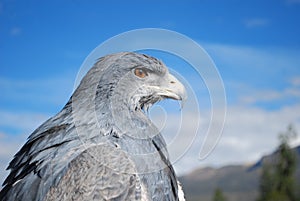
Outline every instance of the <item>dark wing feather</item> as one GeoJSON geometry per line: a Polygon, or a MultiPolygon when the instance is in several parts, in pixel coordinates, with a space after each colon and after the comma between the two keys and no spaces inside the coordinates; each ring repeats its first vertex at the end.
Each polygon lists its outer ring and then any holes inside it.
{"type": "Polygon", "coordinates": [[[165,181],[168,182],[168,186],[171,187],[171,194],[167,195],[171,200],[179,200],[178,195],[178,185],[176,175],[171,163],[169,159],[168,158],[168,154],[169,153],[165,152],[164,154],[163,149],[166,151],[166,145],[161,135],[156,135],[152,140],[153,145],[154,145],[158,152],[160,156],[162,161],[165,163],[165,167],[162,171],[161,175],[166,175],[165,181]]]}
{"type": "Polygon", "coordinates": [[[135,171],[134,165],[130,159],[126,155],[126,153],[116,147],[102,144],[92,147],[83,152],[69,164],[65,173],[56,186],[53,186],[47,194],[45,200],[121,200],[141,200],[141,194],[138,179],[138,175],[134,173],[135,171]]]}
{"type": "Polygon", "coordinates": [[[161,151],[160,149],[156,144],[154,140],[153,143],[157,149],[162,159],[166,165],[166,168],[164,170],[167,174],[170,180],[171,187],[173,196],[175,197],[173,198],[177,198],[178,196],[178,187],[176,175],[174,170],[168,159],[167,160],[165,156],[161,151]]]}
{"type": "MultiPolygon", "coordinates": [[[[40,174],[41,166],[45,160],[47,160],[52,157],[55,152],[54,150],[58,147],[65,143],[69,142],[69,140],[62,141],[57,139],[61,137],[66,131],[70,126],[69,124],[63,124],[51,127],[41,132],[41,129],[38,128],[29,138],[27,142],[24,145],[14,157],[14,158],[10,163],[7,169],[12,170],[6,179],[3,184],[3,188],[0,192],[0,200],[16,200],[17,194],[21,200],[24,195],[24,197],[28,196],[33,199],[36,195],[36,193],[29,191],[24,191],[21,186],[31,183],[33,185],[39,185],[42,178],[40,174]],[[21,181],[26,177],[26,181],[21,181]],[[17,184],[18,182],[23,184],[17,184]]],[[[39,128],[41,128],[45,128],[45,125],[52,121],[50,120],[49,120],[39,128]]]]}

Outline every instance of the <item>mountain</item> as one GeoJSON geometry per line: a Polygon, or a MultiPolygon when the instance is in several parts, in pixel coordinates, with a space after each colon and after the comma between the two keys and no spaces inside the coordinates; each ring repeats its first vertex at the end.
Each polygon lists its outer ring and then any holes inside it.
{"type": "MultiPolygon", "coordinates": [[[[259,183],[260,175],[262,171],[263,164],[268,163],[272,163],[277,157],[277,150],[271,154],[263,157],[253,165],[230,165],[219,168],[213,168],[209,167],[196,169],[190,173],[179,178],[181,182],[184,189],[185,194],[187,201],[211,201],[214,192],[217,187],[221,189],[229,201],[255,201],[258,195],[259,183]]],[[[300,186],[300,146],[293,148],[297,156],[297,168],[295,176],[296,177],[297,185],[300,186]]]]}

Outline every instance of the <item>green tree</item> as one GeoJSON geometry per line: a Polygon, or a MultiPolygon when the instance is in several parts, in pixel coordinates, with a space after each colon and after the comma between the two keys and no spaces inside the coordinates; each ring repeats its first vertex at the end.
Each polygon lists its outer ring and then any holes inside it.
{"type": "Polygon", "coordinates": [[[227,200],[225,196],[223,194],[222,190],[220,188],[216,188],[214,193],[213,200],[214,201],[226,201],[227,200]]]}
{"type": "Polygon", "coordinates": [[[291,124],[289,125],[286,132],[280,134],[279,136],[280,144],[277,150],[276,160],[274,161],[274,165],[272,162],[264,164],[260,181],[260,193],[258,201],[296,201],[295,177],[296,165],[296,155],[290,147],[289,145],[289,141],[296,136],[296,132],[291,124]]]}
{"type": "Polygon", "coordinates": [[[277,189],[278,193],[282,195],[282,197],[286,200],[292,201],[296,200],[295,193],[295,174],[297,161],[296,160],[296,156],[294,152],[292,150],[289,145],[289,142],[291,139],[296,137],[296,132],[292,126],[290,125],[285,133],[280,134],[279,138],[280,138],[281,143],[278,150],[279,154],[279,159],[276,165],[276,171],[275,175],[278,177],[277,180],[277,189]]]}
{"type": "Polygon", "coordinates": [[[272,200],[272,197],[274,197],[274,192],[276,192],[275,186],[274,185],[274,181],[272,169],[270,164],[264,164],[262,168],[262,172],[260,184],[259,189],[260,187],[260,196],[258,200],[256,201],[267,201],[272,200]]]}

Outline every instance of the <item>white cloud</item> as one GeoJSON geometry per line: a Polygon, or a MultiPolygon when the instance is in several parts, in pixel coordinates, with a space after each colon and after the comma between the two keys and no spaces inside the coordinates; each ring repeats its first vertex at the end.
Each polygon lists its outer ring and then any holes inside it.
{"type": "Polygon", "coordinates": [[[248,94],[244,94],[239,97],[239,103],[244,104],[252,104],[260,102],[269,103],[271,103],[275,101],[285,101],[291,99],[300,99],[300,88],[289,87],[280,91],[280,90],[271,89],[269,90],[258,90],[254,88],[252,90],[248,91],[248,94]]]}
{"type": "Polygon", "coordinates": [[[300,98],[300,89],[294,88],[289,88],[291,89],[287,89],[284,91],[287,96],[290,96],[300,98]]]}
{"type": "Polygon", "coordinates": [[[22,30],[20,27],[14,27],[10,30],[10,34],[13,36],[17,36],[21,34],[22,30]]]}
{"type": "Polygon", "coordinates": [[[296,76],[292,77],[289,81],[294,87],[300,87],[300,76],[296,76]]]}
{"type": "Polygon", "coordinates": [[[290,5],[295,4],[300,4],[300,0],[286,0],[286,3],[290,5]]]}
{"type": "MultiPolygon", "coordinates": [[[[278,134],[286,130],[286,127],[291,123],[293,124],[298,132],[298,138],[291,142],[292,145],[299,145],[300,141],[300,113],[294,111],[300,111],[300,104],[289,106],[273,111],[268,111],[264,109],[253,107],[248,107],[232,106],[228,108],[226,122],[222,136],[218,144],[208,157],[203,160],[199,161],[199,152],[204,140],[203,127],[206,127],[209,119],[204,120],[204,125],[201,125],[200,130],[193,144],[186,154],[175,163],[175,167],[179,174],[186,173],[199,166],[220,166],[229,164],[255,163],[262,155],[271,153],[278,146],[278,134]]],[[[188,135],[194,135],[193,131],[189,131],[188,126],[182,135],[188,138],[188,135]]],[[[193,121],[195,118],[191,112],[190,121],[193,121]]],[[[207,118],[204,114],[203,118],[207,118]]]]}
{"type": "Polygon", "coordinates": [[[0,120],[1,118],[0,126],[0,130],[1,128],[1,127],[8,128],[12,128],[20,130],[23,132],[30,132],[34,131],[31,129],[36,128],[50,116],[49,114],[35,113],[16,112],[12,112],[0,110],[0,120]]]}
{"type": "MultiPolygon", "coordinates": [[[[198,134],[194,140],[190,148],[175,164],[176,171],[180,174],[186,173],[199,166],[221,166],[226,164],[239,163],[253,163],[263,155],[272,152],[278,144],[278,134],[286,129],[288,124],[293,123],[300,133],[300,113],[295,111],[300,111],[300,105],[294,100],[295,104],[290,103],[291,99],[299,99],[300,86],[299,70],[300,60],[298,56],[300,50],[294,50],[271,47],[260,48],[219,44],[204,44],[204,46],[220,70],[222,78],[225,82],[225,86],[230,103],[228,107],[226,121],[223,134],[217,146],[211,154],[203,160],[198,161],[200,149],[203,145],[204,136],[210,120],[209,111],[205,111],[201,110],[201,123],[198,134]],[[253,103],[262,102],[270,105],[277,101],[281,102],[272,110],[262,107],[254,106],[253,103]]],[[[182,134],[186,139],[190,139],[195,133],[187,126],[182,134]]],[[[190,123],[198,119],[192,111],[187,118],[190,123]]],[[[300,144],[300,136],[290,143],[295,146],[300,144]]],[[[183,144],[180,143],[176,145],[179,147],[183,144]]],[[[177,124],[174,124],[175,129],[177,124]]]]}
{"type": "Polygon", "coordinates": [[[9,135],[4,133],[0,133],[0,187],[8,173],[10,172],[5,170],[12,159],[14,155],[21,147],[24,143],[27,137],[27,135],[9,135]]]}
{"type": "Polygon", "coordinates": [[[49,106],[49,104],[54,105],[58,105],[56,106],[62,107],[64,103],[68,100],[73,89],[74,79],[75,75],[70,75],[70,73],[66,73],[55,77],[47,78],[43,78],[32,80],[23,80],[0,77],[0,85],[1,97],[2,101],[6,100],[9,102],[16,101],[21,103],[19,104],[30,103],[36,103],[43,104],[49,106]]]}
{"type": "Polygon", "coordinates": [[[257,48],[249,46],[228,45],[224,44],[203,44],[203,45],[217,65],[217,67],[222,68],[226,67],[226,71],[231,72],[234,77],[238,79],[238,77],[241,72],[241,70],[246,73],[250,76],[255,76],[259,77],[262,72],[265,79],[269,79],[264,75],[272,76],[276,75],[282,77],[282,73],[289,73],[286,71],[292,70],[291,72],[299,70],[300,60],[299,56],[300,50],[292,50],[283,48],[271,47],[257,48]]]}
{"type": "Polygon", "coordinates": [[[261,101],[265,102],[272,101],[282,98],[283,94],[279,93],[280,92],[269,90],[271,91],[264,90],[266,91],[256,91],[254,88],[253,91],[249,94],[239,97],[239,102],[243,104],[252,104],[261,101]]]}
{"type": "Polygon", "coordinates": [[[262,27],[266,26],[271,22],[267,19],[263,18],[251,18],[253,19],[248,19],[244,21],[245,26],[248,28],[262,27]]]}
{"type": "Polygon", "coordinates": [[[211,55],[220,71],[225,84],[225,88],[228,93],[228,96],[231,102],[235,104],[244,103],[248,104],[255,103],[259,101],[264,102],[281,101],[288,102],[289,99],[299,98],[300,74],[299,67],[300,65],[299,50],[293,50],[273,47],[257,48],[242,46],[237,46],[217,44],[206,44],[204,46],[211,55]]]}

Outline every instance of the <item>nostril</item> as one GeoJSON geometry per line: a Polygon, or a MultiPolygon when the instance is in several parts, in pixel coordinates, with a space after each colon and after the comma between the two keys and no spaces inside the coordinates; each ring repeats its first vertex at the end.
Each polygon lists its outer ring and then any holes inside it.
{"type": "Polygon", "coordinates": [[[175,81],[170,81],[171,84],[175,84],[175,81]]]}

